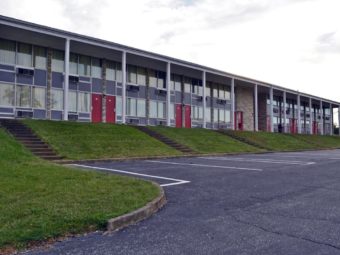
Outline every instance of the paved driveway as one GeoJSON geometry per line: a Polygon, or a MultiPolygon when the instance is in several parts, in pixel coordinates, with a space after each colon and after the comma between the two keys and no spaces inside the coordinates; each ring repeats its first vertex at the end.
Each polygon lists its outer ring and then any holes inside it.
{"type": "Polygon", "coordinates": [[[78,166],[118,174],[124,174],[152,180],[161,184],[165,190],[168,203],[161,211],[149,219],[120,231],[106,235],[95,233],[82,237],[69,239],[56,244],[49,250],[32,252],[28,254],[149,254],[271,254],[340,254],[340,150],[246,155],[215,157],[185,158],[89,164],[78,166]]]}

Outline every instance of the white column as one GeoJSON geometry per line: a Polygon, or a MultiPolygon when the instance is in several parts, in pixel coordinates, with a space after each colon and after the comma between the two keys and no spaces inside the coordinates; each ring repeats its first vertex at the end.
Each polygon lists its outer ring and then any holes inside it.
{"type": "Polygon", "coordinates": [[[126,122],[126,53],[124,50],[122,53],[122,123],[125,124],[126,122]]]}
{"type": "Polygon", "coordinates": [[[202,73],[202,94],[203,100],[202,98],[203,106],[203,128],[206,128],[206,73],[204,70],[202,73]]]}
{"type": "Polygon", "coordinates": [[[169,61],[167,64],[166,82],[167,94],[166,104],[167,104],[166,110],[167,108],[167,126],[170,127],[171,125],[170,113],[171,101],[171,64],[169,61]]]}
{"type": "Polygon", "coordinates": [[[320,131],[321,135],[324,135],[324,127],[323,112],[323,103],[321,99],[320,101],[320,122],[321,120],[320,131]]]}
{"type": "Polygon", "coordinates": [[[254,128],[257,133],[258,129],[258,84],[255,84],[254,91],[254,112],[255,110],[254,117],[254,128]]]}
{"type": "Polygon", "coordinates": [[[233,77],[231,80],[231,129],[234,130],[235,128],[235,119],[234,121],[235,117],[235,81],[233,77]]]}
{"type": "Polygon", "coordinates": [[[270,90],[270,132],[274,133],[272,132],[274,132],[273,119],[273,87],[271,87],[270,90]]]}
{"type": "Polygon", "coordinates": [[[298,115],[297,122],[298,134],[301,134],[301,125],[302,127],[301,122],[301,98],[299,93],[297,96],[297,105],[298,109],[297,113],[298,115]]]}
{"type": "Polygon", "coordinates": [[[283,123],[283,132],[286,133],[287,131],[287,122],[286,124],[287,114],[286,103],[287,99],[286,98],[286,91],[283,91],[283,107],[284,111],[283,118],[284,118],[283,123]]]}
{"type": "Polygon", "coordinates": [[[310,119],[309,124],[310,122],[309,130],[310,128],[310,135],[314,134],[313,133],[313,124],[314,118],[313,120],[312,105],[312,98],[309,98],[309,107],[310,119]]]}
{"type": "Polygon", "coordinates": [[[64,81],[64,111],[63,120],[67,121],[68,119],[68,101],[69,83],[69,68],[70,50],[70,39],[68,38],[66,38],[65,43],[65,49],[64,66],[65,70],[64,81]]]}
{"type": "Polygon", "coordinates": [[[333,111],[332,104],[330,104],[330,121],[331,125],[330,130],[330,135],[333,135],[333,111]]]}
{"type": "Polygon", "coordinates": [[[339,133],[338,131],[340,137],[340,104],[338,107],[338,121],[339,133]]]}

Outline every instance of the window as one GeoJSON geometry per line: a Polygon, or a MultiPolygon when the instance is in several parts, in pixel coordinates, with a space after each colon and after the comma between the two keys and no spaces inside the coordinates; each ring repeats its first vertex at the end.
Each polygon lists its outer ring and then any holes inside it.
{"type": "Polygon", "coordinates": [[[92,75],[91,74],[91,58],[87,56],[83,56],[81,54],[79,57],[79,64],[78,69],[79,75],[88,76],[92,75]]]}
{"type": "Polygon", "coordinates": [[[32,45],[22,43],[18,43],[17,61],[17,64],[21,66],[32,67],[32,45]]]}
{"type": "Polygon", "coordinates": [[[33,87],[33,108],[39,108],[44,109],[46,106],[46,92],[45,88],[35,87],[33,87]]]}
{"type": "Polygon", "coordinates": [[[127,81],[128,83],[137,84],[137,67],[135,66],[128,65],[128,70],[127,81]]]}
{"type": "Polygon", "coordinates": [[[151,87],[155,87],[156,89],[157,85],[157,75],[156,71],[152,70],[149,70],[149,86],[151,87]]]}
{"type": "Polygon", "coordinates": [[[137,70],[137,84],[142,85],[146,85],[146,70],[144,68],[138,67],[137,70]]]}
{"type": "Polygon", "coordinates": [[[222,85],[220,85],[219,88],[219,98],[223,99],[230,100],[230,93],[226,87],[222,85]]]}
{"type": "Polygon", "coordinates": [[[23,107],[31,107],[31,87],[29,86],[25,86],[17,85],[16,88],[16,106],[23,107]]]}
{"type": "Polygon", "coordinates": [[[218,98],[219,94],[218,96],[218,86],[217,85],[213,85],[213,96],[214,98],[218,98]]]}
{"type": "Polygon", "coordinates": [[[63,72],[64,70],[64,52],[55,50],[52,53],[52,71],[57,72],[63,72]]]}
{"type": "Polygon", "coordinates": [[[116,79],[116,63],[111,61],[108,61],[106,67],[106,79],[108,80],[115,81],[116,79]]]}
{"type": "Polygon", "coordinates": [[[217,123],[219,119],[218,116],[218,109],[214,108],[213,111],[213,119],[214,123],[217,123]]]}
{"type": "Polygon", "coordinates": [[[140,117],[145,117],[146,115],[146,100],[142,99],[137,99],[137,116],[140,117]]]}
{"type": "Polygon", "coordinates": [[[70,56],[69,70],[70,74],[73,74],[77,75],[78,73],[78,55],[73,53],[71,53],[70,56]]]}
{"type": "Polygon", "coordinates": [[[150,116],[148,117],[153,118],[157,118],[157,102],[155,101],[150,101],[150,111],[149,109],[150,113],[149,111],[150,116]]]}
{"type": "Polygon", "coordinates": [[[118,82],[122,82],[122,67],[120,66],[122,66],[119,62],[119,65],[117,62],[116,71],[116,81],[118,82]]]}
{"type": "Polygon", "coordinates": [[[181,90],[181,77],[178,75],[173,75],[173,90],[178,91],[180,92],[181,90]]]}
{"type": "Polygon", "coordinates": [[[207,97],[210,97],[211,95],[211,93],[210,88],[211,90],[210,85],[207,85],[205,89],[206,91],[205,92],[207,97]]]}
{"type": "Polygon", "coordinates": [[[117,95],[116,100],[116,112],[117,116],[121,116],[122,114],[122,97],[119,96],[119,98],[117,95]]]}
{"type": "Polygon", "coordinates": [[[211,108],[208,108],[207,106],[205,116],[206,122],[211,122],[211,108]]]}
{"type": "Polygon", "coordinates": [[[191,114],[193,119],[198,120],[204,119],[203,118],[203,108],[201,107],[196,106],[192,106],[192,111],[191,109],[192,113],[191,114]]]}
{"type": "Polygon", "coordinates": [[[15,42],[7,40],[1,39],[0,40],[0,62],[5,64],[14,65],[15,63],[15,56],[16,46],[15,42]]]}
{"type": "Polygon", "coordinates": [[[75,91],[69,91],[68,94],[68,111],[75,112],[77,112],[77,92],[75,91]]]}
{"type": "Polygon", "coordinates": [[[226,113],[225,117],[226,115],[225,120],[228,124],[229,123],[231,122],[231,111],[229,110],[225,110],[225,115],[226,113]]]}
{"type": "Polygon", "coordinates": [[[92,64],[91,69],[92,77],[97,78],[102,78],[102,67],[101,60],[97,58],[92,58],[92,64]]]}
{"type": "Polygon", "coordinates": [[[225,122],[225,110],[223,109],[219,109],[219,122],[225,122]]]}
{"type": "Polygon", "coordinates": [[[132,98],[127,98],[127,102],[126,100],[127,105],[126,110],[126,114],[129,116],[135,116],[137,115],[137,111],[136,106],[137,106],[136,101],[136,99],[132,98]]]}
{"type": "Polygon", "coordinates": [[[170,108],[169,111],[170,109],[169,115],[170,113],[170,119],[175,119],[175,111],[174,107],[175,107],[173,103],[170,104],[170,108]]]}
{"type": "Polygon", "coordinates": [[[90,94],[88,93],[82,92],[78,92],[78,112],[90,112],[90,94]]]}
{"type": "Polygon", "coordinates": [[[51,108],[54,110],[63,110],[63,90],[52,89],[51,93],[51,97],[52,101],[51,104],[51,108]]]}
{"type": "Polygon", "coordinates": [[[158,102],[157,105],[158,105],[157,108],[157,117],[163,119],[165,118],[165,102],[158,102]]]}
{"type": "Polygon", "coordinates": [[[46,69],[47,65],[46,50],[46,49],[42,47],[34,46],[34,64],[35,68],[40,69],[46,69]]]}
{"type": "Polygon", "coordinates": [[[10,84],[0,84],[0,105],[3,106],[14,106],[14,85],[10,84]]]}
{"type": "Polygon", "coordinates": [[[160,89],[166,89],[166,84],[165,80],[166,74],[165,72],[158,71],[157,74],[158,74],[157,87],[160,89]]]}
{"type": "Polygon", "coordinates": [[[191,79],[187,78],[184,78],[184,92],[186,93],[190,93],[191,91],[191,79]]]}

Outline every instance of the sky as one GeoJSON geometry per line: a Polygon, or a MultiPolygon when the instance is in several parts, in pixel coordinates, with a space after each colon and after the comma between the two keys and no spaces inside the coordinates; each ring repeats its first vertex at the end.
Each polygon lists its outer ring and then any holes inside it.
{"type": "Polygon", "coordinates": [[[210,67],[304,92],[340,102],[340,0],[334,0],[159,0],[92,0],[0,0],[0,14],[36,23],[95,37],[200,64],[210,67]]]}

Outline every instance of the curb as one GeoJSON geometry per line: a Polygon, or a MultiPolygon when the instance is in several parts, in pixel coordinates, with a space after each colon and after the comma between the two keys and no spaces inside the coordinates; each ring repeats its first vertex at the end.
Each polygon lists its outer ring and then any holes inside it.
{"type": "Polygon", "coordinates": [[[162,208],[167,202],[163,188],[159,185],[153,182],[152,183],[159,189],[160,193],[159,196],[153,200],[143,207],[138,209],[134,211],[118,217],[110,219],[107,222],[107,232],[117,231],[118,230],[146,219],[150,217],[162,208]]]}

